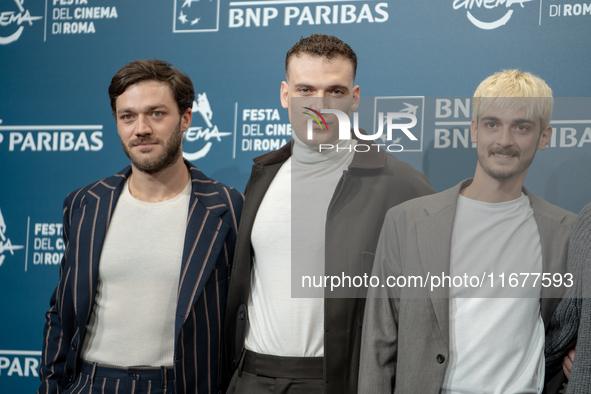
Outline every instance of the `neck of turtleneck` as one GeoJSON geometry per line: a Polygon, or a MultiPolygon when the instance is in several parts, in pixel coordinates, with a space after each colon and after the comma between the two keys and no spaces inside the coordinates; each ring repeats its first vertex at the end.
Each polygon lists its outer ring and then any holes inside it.
{"type": "Polygon", "coordinates": [[[341,166],[346,163],[347,165],[351,163],[354,152],[354,147],[357,141],[352,139],[339,140],[335,143],[332,143],[333,148],[320,151],[318,147],[311,147],[309,146],[299,139],[295,133],[293,133],[294,144],[292,152],[292,160],[299,165],[305,167],[309,165],[324,167],[341,166]]]}

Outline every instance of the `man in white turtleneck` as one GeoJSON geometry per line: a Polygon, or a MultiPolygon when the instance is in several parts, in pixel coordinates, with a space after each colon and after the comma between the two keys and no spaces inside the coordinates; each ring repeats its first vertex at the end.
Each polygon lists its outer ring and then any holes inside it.
{"type": "Polygon", "coordinates": [[[324,289],[309,293],[309,298],[292,298],[293,283],[299,282],[294,270],[313,266],[317,274],[345,272],[359,274],[370,272],[379,231],[386,211],[391,207],[406,200],[433,192],[428,180],[409,165],[390,156],[383,150],[358,153],[351,149],[358,141],[350,139],[338,140],[337,118],[333,115],[324,115],[328,127],[314,126],[311,140],[300,123],[300,101],[320,105],[323,99],[344,106],[343,112],[350,112],[360,94],[359,85],[354,85],[357,57],[350,47],[336,37],[316,34],[301,40],[286,54],[286,79],[281,86],[281,100],[283,107],[288,109],[293,129],[293,141],[280,149],[257,158],[246,191],[246,203],[240,229],[233,274],[230,286],[226,319],[226,339],[229,373],[233,375],[227,393],[335,393],[356,393],[360,335],[365,299],[339,298],[324,298],[324,289]],[[338,149],[319,151],[319,144],[334,144],[338,149]]]}

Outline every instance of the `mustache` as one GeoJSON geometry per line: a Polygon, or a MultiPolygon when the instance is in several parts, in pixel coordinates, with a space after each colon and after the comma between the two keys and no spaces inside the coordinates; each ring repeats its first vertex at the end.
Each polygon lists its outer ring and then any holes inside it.
{"type": "Polygon", "coordinates": [[[150,143],[160,143],[160,141],[159,139],[155,139],[148,137],[139,137],[129,142],[129,147],[133,147],[141,144],[150,143]]]}
{"type": "Polygon", "coordinates": [[[504,148],[499,147],[495,148],[491,148],[488,153],[490,154],[488,155],[494,155],[492,154],[498,155],[515,156],[519,156],[519,152],[517,149],[513,148],[504,148]]]}

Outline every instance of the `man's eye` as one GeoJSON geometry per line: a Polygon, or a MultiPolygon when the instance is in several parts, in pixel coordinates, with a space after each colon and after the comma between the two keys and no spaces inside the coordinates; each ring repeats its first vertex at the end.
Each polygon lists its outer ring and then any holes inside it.
{"type": "Polygon", "coordinates": [[[334,91],[333,89],[333,94],[336,95],[344,95],[344,92],[343,91],[339,89],[335,89],[334,91]]]}
{"type": "Polygon", "coordinates": [[[309,93],[310,91],[310,89],[308,88],[300,88],[300,92],[303,93],[309,93]]]}
{"type": "Polygon", "coordinates": [[[124,120],[132,120],[133,118],[134,117],[130,114],[125,114],[120,117],[124,120]]]}
{"type": "Polygon", "coordinates": [[[528,131],[529,129],[530,128],[526,125],[520,125],[516,128],[520,131],[528,131]]]}
{"type": "Polygon", "coordinates": [[[151,114],[155,117],[159,117],[162,116],[162,112],[158,111],[155,111],[151,114]]]}

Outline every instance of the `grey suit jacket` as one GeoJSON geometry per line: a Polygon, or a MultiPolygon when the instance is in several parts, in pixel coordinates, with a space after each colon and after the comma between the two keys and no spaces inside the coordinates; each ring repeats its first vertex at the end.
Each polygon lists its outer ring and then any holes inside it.
{"type": "MultiPolygon", "coordinates": [[[[390,289],[387,295],[384,288],[370,289],[366,306],[362,339],[359,393],[439,393],[443,384],[449,356],[449,289],[442,287],[434,290],[431,297],[412,298],[414,289],[390,289]]],[[[412,200],[391,209],[386,216],[376,253],[373,274],[384,278],[390,275],[419,275],[425,277],[428,272],[449,274],[452,231],[459,192],[472,181],[467,180],[441,193],[412,200]]],[[[529,197],[540,236],[542,250],[543,272],[565,273],[568,241],[576,215],[542,200],[523,188],[523,192],[529,197]]],[[[563,293],[563,289],[542,287],[541,312],[546,331],[552,315],[563,293]]]]}

